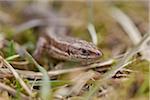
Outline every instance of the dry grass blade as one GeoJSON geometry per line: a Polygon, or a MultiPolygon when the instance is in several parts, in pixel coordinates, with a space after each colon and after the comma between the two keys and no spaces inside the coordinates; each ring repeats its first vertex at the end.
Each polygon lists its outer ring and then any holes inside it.
{"type": "Polygon", "coordinates": [[[10,63],[12,64],[21,66],[29,64],[29,62],[27,61],[19,61],[21,62],[17,61],[11,61],[10,63]]]}
{"type": "Polygon", "coordinates": [[[33,90],[33,88],[37,80],[37,78],[35,78],[31,86],[31,90],[33,90]]]}
{"type": "MultiPolygon", "coordinates": [[[[73,72],[78,71],[85,70],[89,69],[96,68],[104,66],[110,65],[115,62],[114,61],[113,59],[110,60],[102,62],[89,65],[85,67],[86,66],[82,66],[75,68],[65,69],[53,71],[48,71],[48,75],[49,77],[62,74],[73,72]]],[[[21,70],[15,70],[25,78],[35,79],[33,78],[41,79],[43,76],[44,75],[40,72],[26,71],[21,70]]],[[[8,73],[10,73],[10,71],[6,69],[1,69],[4,71],[8,73]]]]}
{"type": "Polygon", "coordinates": [[[21,85],[25,90],[28,94],[28,95],[32,96],[32,92],[22,79],[12,66],[2,57],[0,55],[0,61],[2,61],[7,68],[12,72],[15,77],[19,82],[21,85]]]}
{"type": "Polygon", "coordinates": [[[93,2],[90,0],[87,1],[88,7],[88,14],[89,20],[88,18],[89,22],[89,23],[87,27],[90,35],[92,39],[92,41],[96,46],[98,44],[97,35],[94,24],[93,23],[93,2]]]}
{"type": "Polygon", "coordinates": [[[134,45],[135,45],[140,42],[141,38],[142,38],[141,34],[130,18],[122,11],[118,8],[117,7],[113,7],[111,11],[112,11],[111,14],[112,15],[115,20],[116,18],[116,22],[117,20],[118,22],[123,28],[129,36],[134,45]]]}
{"type": "Polygon", "coordinates": [[[98,42],[97,40],[97,36],[95,28],[93,24],[89,23],[88,26],[88,30],[92,39],[92,41],[96,46],[98,42]]]}
{"type": "Polygon", "coordinates": [[[122,68],[121,71],[129,72],[133,73],[131,72],[135,72],[136,73],[138,71],[131,70],[126,68],[122,68]]]}
{"type": "MultiPolygon", "coordinates": [[[[9,92],[11,95],[16,96],[17,93],[16,90],[2,83],[0,83],[0,88],[1,90],[9,92]]],[[[25,96],[24,94],[20,93],[21,99],[24,100],[29,100],[29,97],[25,96]]]]}

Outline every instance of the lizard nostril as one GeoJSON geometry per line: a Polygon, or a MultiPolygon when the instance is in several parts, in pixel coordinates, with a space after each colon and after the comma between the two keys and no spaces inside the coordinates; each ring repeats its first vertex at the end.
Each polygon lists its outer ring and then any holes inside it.
{"type": "Polygon", "coordinates": [[[95,52],[97,53],[95,54],[99,56],[101,54],[99,52],[95,52]]]}
{"type": "Polygon", "coordinates": [[[96,51],[96,55],[99,56],[103,55],[102,54],[100,51],[96,51]]]}

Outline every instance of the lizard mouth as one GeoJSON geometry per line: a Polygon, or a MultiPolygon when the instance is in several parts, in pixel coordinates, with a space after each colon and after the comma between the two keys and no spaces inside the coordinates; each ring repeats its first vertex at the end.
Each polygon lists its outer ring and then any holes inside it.
{"type": "Polygon", "coordinates": [[[94,60],[99,58],[103,55],[102,54],[98,49],[97,51],[93,53],[90,55],[84,56],[86,55],[74,55],[75,58],[82,60],[92,60],[93,59],[94,60]]]}

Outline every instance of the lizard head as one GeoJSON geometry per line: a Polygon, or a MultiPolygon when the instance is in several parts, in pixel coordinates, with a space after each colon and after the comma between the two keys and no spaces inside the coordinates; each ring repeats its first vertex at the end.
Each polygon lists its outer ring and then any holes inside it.
{"type": "Polygon", "coordinates": [[[79,41],[75,41],[74,44],[73,42],[69,48],[68,54],[70,55],[72,59],[79,61],[80,61],[87,60],[85,61],[93,60],[97,59],[102,56],[101,50],[100,52],[97,47],[92,43],[87,42],[83,40],[77,40],[79,41]]]}

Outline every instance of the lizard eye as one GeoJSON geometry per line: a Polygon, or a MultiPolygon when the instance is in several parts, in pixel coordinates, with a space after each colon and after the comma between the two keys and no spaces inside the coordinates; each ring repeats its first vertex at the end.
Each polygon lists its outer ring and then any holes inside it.
{"type": "Polygon", "coordinates": [[[82,50],[82,54],[88,56],[89,54],[89,52],[87,50],[83,49],[82,50]]]}
{"type": "Polygon", "coordinates": [[[82,49],[82,53],[86,53],[87,51],[84,49],[82,49]]]}

